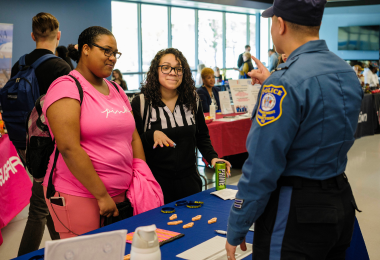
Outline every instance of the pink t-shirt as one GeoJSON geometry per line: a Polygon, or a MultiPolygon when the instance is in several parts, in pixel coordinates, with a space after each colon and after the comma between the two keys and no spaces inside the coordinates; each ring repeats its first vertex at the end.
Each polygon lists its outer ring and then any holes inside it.
{"type": "MultiPolygon", "coordinates": [[[[126,95],[122,89],[118,86],[120,94],[112,84],[106,81],[110,91],[108,96],[102,94],[98,91],[77,71],[73,70],[70,74],[76,78],[80,83],[83,89],[83,101],[81,105],[80,126],[80,145],[88,155],[93,165],[95,170],[104,184],[110,196],[115,196],[128,189],[132,178],[132,169],[133,155],[131,143],[133,134],[135,127],[135,121],[131,113],[132,109],[126,95]]],[[[92,194],[75,178],[66,165],[60,153],[54,173],[53,182],[57,191],[76,196],[94,198],[92,194]]],[[[80,96],[75,82],[70,76],[62,76],[53,82],[46,95],[43,107],[43,112],[46,117],[47,108],[56,101],[63,98],[71,98],[80,101],[80,96]]],[[[43,185],[47,186],[49,176],[54,159],[54,151],[51,156],[47,171],[43,185]]],[[[49,124],[48,124],[50,132],[53,137],[49,124]]]]}

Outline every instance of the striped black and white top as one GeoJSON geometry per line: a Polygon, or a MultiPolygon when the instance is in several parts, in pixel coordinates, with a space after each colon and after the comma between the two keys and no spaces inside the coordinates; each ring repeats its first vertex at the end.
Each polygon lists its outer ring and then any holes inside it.
{"type": "Polygon", "coordinates": [[[154,123],[159,122],[160,130],[165,129],[179,127],[183,127],[188,126],[195,125],[195,121],[193,113],[189,110],[183,105],[176,104],[173,114],[167,106],[154,108],[154,107],[149,108],[151,113],[149,120],[147,117],[147,113],[145,113],[145,121],[147,126],[147,130],[151,130],[154,123]]]}
{"type": "Polygon", "coordinates": [[[197,111],[195,115],[182,104],[177,103],[173,112],[162,102],[158,107],[152,107],[149,101],[145,100],[145,105],[143,115],[141,115],[140,101],[140,97],[138,96],[132,100],[132,109],[136,123],[136,127],[142,141],[147,162],[154,175],[171,178],[181,178],[196,171],[195,164],[196,160],[195,149],[197,146],[200,151],[206,160],[210,163],[213,158],[217,158],[218,156],[211,144],[209,133],[204,117],[201,103],[199,102],[197,111]],[[156,130],[161,131],[176,143],[176,147],[157,147],[153,149],[154,142],[153,135],[156,130]]]}

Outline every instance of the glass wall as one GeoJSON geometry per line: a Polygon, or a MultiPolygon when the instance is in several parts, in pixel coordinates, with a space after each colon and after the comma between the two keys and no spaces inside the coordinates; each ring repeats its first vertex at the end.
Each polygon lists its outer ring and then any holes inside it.
{"type": "Polygon", "coordinates": [[[171,8],[171,23],[172,33],[171,31],[172,39],[172,47],[180,50],[186,58],[189,65],[191,69],[195,69],[195,57],[196,59],[195,52],[195,10],[191,9],[179,8],[171,8]]]}
{"type": "Polygon", "coordinates": [[[137,4],[131,3],[112,1],[112,31],[116,38],[119,52],[123,55],[118,59],[114,69],[119,69],[122,73],[131,72],[139,72],[138,59],[138,43],[137,8],[137,4]],[[123,22],[120,21],[121,16],[123,18],[123,22]]]}
{"type": "Polygon", "coordinates": [[[260,18],[260,60],[267,68],[268,66],[268,51],[270,47],[269,42],[269,28],[270,30],[269,23],[270,18],[263,18],[261,15],[260,18]]]}
{"type": "Polygon", "coordinates": [[[249,16],[250,22],[250,32],[249,30],[250,36],[250,41],[249,45],[251,46],[251,54],[256,57],[256,38],[256,15],[251,15],[249,16]]]}
{"type": "Polygon", "coordinates": [[[226,13],[226,68],[232,68],[237,67],[237,61],[240,54],[244,52],[244,46],[247,45],[247,16],[243,14],[226,13]]]}
{"type": "Polygon", "coordinates": [[[217,66],[223,68],[223,31],[223,12],[205,11],[199,11],[198,16],[198,46],[198,58],[199,64],[205,64],[206,67],[213,67],[217,66]]]}
{"type": "Polygon", "coordinates": [[[147,72],[149,69],[151,61],[159,50],[164,49],[168,47],[168,13],[167,15],[168,8],[164,6],[148,5],[142,4],[141,9],[142,31],[142,62],[143,60],[142,68],[143,72],[147,72]],[[154,19],[154,22],[151,20],[154,19]]]}
{"type": "Polygon", "coordinates": [[[269,22],[267,18],[260,18],[260,37],[257,39],[256,26],[256,15],[233,13],[192,8],[184,8],[153,4],[112,1],[112,31],[117,40],[119,50],[122,54],[115,67],[121,71],[130,90],[139,89],[141,81],[148,70],[151,62],[157,52],[170,46],[179,49],[185,56],[195,76],[197,65],[202,64],[212,68],[216,66],[220,68],[221,72],[225,72],[226,78],[237,79],[239,74],[236,70],[238,57],[244,50],[246,44],[251,45],[251,54],[256,56],[256,42],[260,40],[260,58],[267,66],[268,60],[268,48],[272,45],[269,30],[269,22]]]}

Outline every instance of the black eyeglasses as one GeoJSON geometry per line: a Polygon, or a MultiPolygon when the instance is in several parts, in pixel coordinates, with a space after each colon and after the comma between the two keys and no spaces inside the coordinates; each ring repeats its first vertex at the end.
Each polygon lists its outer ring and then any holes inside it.
{"type": "Polygon", "coordinates": [[[172,67],[168,65],[160,65],[157,67],[161,67],[161,72],[164,74],[170,74],[173,69],[175,71],[176,75],[181,76],[183,73],[183,68],[181,67],[172,67]]]}
{"type": "Polygon", "coordinates": [[[119,59],[121,57],[122,53],[118,52],[114,52],[110,49],[108,48],[102,47],[94,43],[92,43],[92,45],[97,47],[103,50],[104,50],[104,55],[108,57],[111,57],[112,55],[115,56],[116,59],[119,59]]]}

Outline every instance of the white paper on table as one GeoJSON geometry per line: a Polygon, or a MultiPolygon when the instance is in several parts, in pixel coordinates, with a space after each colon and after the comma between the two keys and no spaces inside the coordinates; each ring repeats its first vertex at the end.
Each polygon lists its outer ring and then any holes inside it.
{"type": "Polygon", "coordinates": [[[258,97],[259,91],[260,93],[261,86],[260,84],[256,84],[254,85],[250,85],[248,88],[248,90],[250,98],[250,102],[248,106],[248,112],[251,114],[256,104],[258,97]]]}
{"type": "Polygon", "coordinates": [[[209,193],[215,195],[219,197],[224,200],[231,200],[235,199],[236,195],[238,190],[230,189],[226,188],[226,189],[219,190],[209,193]]]}
{"type": "Polygon", "coordinates": [[[251,116],[251,114],[250,113],[246,113],[244,114],[238,115],[234,118],[239,119],[244,119],[252,117],[251,116]]]}
{"type": "MultiPolygon", "coordinates": [[[[225,247],[226,241],[226,237],[216,236],[176,256],[183,259],[192,260],[226,260],[227,256],[225,247]]],[[[252,254],[252,244],[246,243],[247,249],[245,252],[240,249],[240,244],[236,249],[235,258],[238,260],[242,259],[252,254]]]]}
{"type": "Polygon", "coordinates": [[[218,91],[219,97],[219,98],[221,109],[222,114],[229,114],[233,113],[233,111],[230,100],[230,96],[228,91],[220,91],[219,93],[218,91]]]}
{"type": "Polygon", "coordinates": [[[255,225],[255,223],[253,223],[249,229],[249,231],[254,231],[255,225]]]}
{"type": "Polygon", "coordinates": [[[229,80],[229,84],[234,104],[234,109],[236,113],[245,112],[252,112],[248,110],[251,106],[253,96],[250,92],[250,86],[252,86],[251,81],[251,79],[241,79],[237,80],[229,80]]]}
{"type": "Polygon", "coordinates": [[[108,259],[123,260],[125,252],[127,230],[118,230],[116,231],[106,232],[90,235],[81,236],[60,240],[46,241],[45,246],[45,259],[48,260],[71,259],[90,260],[99,260],[108,259]]]}

